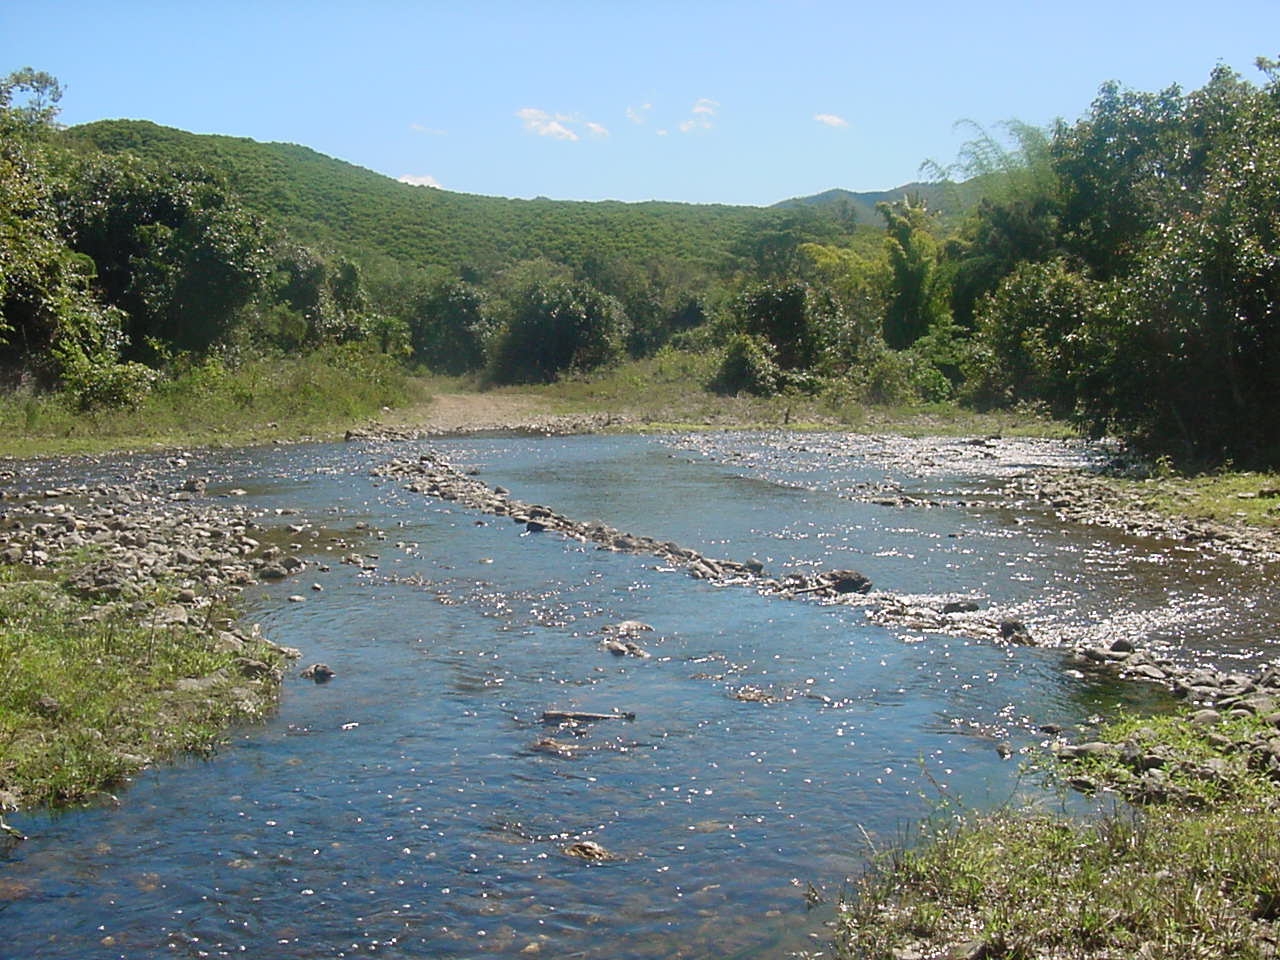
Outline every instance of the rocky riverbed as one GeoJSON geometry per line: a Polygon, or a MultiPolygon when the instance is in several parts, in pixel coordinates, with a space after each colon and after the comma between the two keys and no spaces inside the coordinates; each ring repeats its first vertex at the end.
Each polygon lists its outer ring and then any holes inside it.
{"type": "MultiPolygon", "coordinates": [[[[1024,622],[1004,616],[972,598],[956,595],[905,595],[876,590],[869,579],[853,569],[772,577],[759,561],[711,558],[672,542],[616,529],[597,521],[586,522],[570,518],[548,506],[524,502],[502,487],[490,487],[432,452],[415,458],[396,458],[374,469],[376,475],[397,479],[410,492],[461,504],[482,513],[509,519],[526,534],[553,533],[606,550],[655,556],[663,568],[721,585],[747,587],[762,595],[862,606],[870,620],[890,628],[977,639],[998,644],[1064,647],[1063,668],[1077,676],[1092,672],[1162,686],[1197,703],[1236,706],[1240,696],[1279,676],[1270,665],[1258,673],[1224,672],[1141,648],[1141,638],[1117,636],[1084,644],[1064,644],[1058,634],[1033,631],[1024,622]]],[[[1154,523],[1151,514],[1119,496],[1101,481],[1060,473],[1016,476],[1006,487],[1010,506],[1017,508],[1031,498],[1048,503],[1064,520],[1122,525],[1128,531],[1230,550],[1233,555],[1267,557],[1275,536],[1269,531],[1251,531],[1197,521],[1154,523]]],[[[984,450],[995,441],[983,441],[984,450]]]]}
{"type": "Polygon", "coordinates": [[[1253,524],[1171,516],[1150,509],[1142,493],[1120,489],[1107,476],[1080,472],[1047,471],[1016,477],[1006,485],[1003,494],[1015,509],[1032,502],[1048,506],[1061,521],[1111,527],[1138,536],[1189,545],[1230,556],[1242,562],[1274,561],[1280,558],[1280,529],[1253,524]]]}

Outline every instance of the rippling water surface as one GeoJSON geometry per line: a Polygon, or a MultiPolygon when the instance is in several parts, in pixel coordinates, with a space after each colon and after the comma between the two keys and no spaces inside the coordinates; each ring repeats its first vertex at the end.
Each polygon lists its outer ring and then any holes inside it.
{"type": "MultiPolygon", "coordinates": [[[[826,911],[805,909],[808,882],[829,896],[867,861],[868,840],[890,841],[946,795],[972,805],[1058,803],[995,747],[1033,748],[1040,723],[1072,724],[1122,703],[1160,707],[1157,693],[1067,676],[1060,652],[898,632],[870,624],[862,608],[769,598],[659,568],[655,558],[614,554],[408,493],[368,475],[373,464],[419,452],[414,444],[391,447],[319,445],[212,454],[183,468],[216,473],[210,493],[242,486],[255,506],[300,510],[279,520],[358,538],[375,571],[338,564],[304,573],[323,593],[291,583],[254,592],[250,611],[272,637],[337,670],[329,685],[288,679],[277,718],[239,731],[218,755],[146,772],[121,795],[119,807],[13,819],[32,839],[0,854],[0,957],[627,957],[778,956],[822,946],[826,911]],[[615,658],[598,646],[602,627],[627,618],[647,622],[649,659],[615,658]],[[634,712],[636,719],[558,730],[539,721],[543,709],[634,712]],[[578,838],[602,843],[617,859],[590,865],[561,852],[578,838]],[[773,703],[740,702],[732,694],[745,685],[769,692],[773,703]],[[547,735],[572,746],[571,757],[533,749],[547,735]]],[[[1117,632],[1156,639],[1180,654],[1240,655],[1263,648],[1275,611],[1260,586],[1273,573],[1127,541],[1106,531],[1060,526],[1044,513],[1009,510],[990,495],[1001,474],[1030,465],[1081,461],[1080,450],[1036,444],[989,465],[935,444],[888,455],[872,442],[779,434],[678,438],[467,438],[432,445],[522,499],[732,559],[759,558],[770,572],[853,566],[893,593],[969,595],[1064,639],[1117,632]],[[880,507],[861,497],[870,488],[909,492],[943,506],[880,507]]],[[[129,476],[133,462],[102,463],[103,477],[129,476]]]]}

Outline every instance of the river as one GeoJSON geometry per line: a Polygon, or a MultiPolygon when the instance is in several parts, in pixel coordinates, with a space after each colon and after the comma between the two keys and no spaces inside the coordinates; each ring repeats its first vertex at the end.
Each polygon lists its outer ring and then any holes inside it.
{"type": "MultiPolygon", "coordinates": [[[[650,556],[614,553],[415,494],[369,474],[373,465],[417,452],[412,443],[283,446],[198,454],[167,467],[163,457],[48,465],[50,475],[88,470],[108,479],[127,478],[138,463],[213,476],[208,496],[245,489],[243,501],[297,527],[304,552],[330,568],[245,594],[248,615],[272,638],[334,668],[329,684],[288,678],[278,714],[265,724],[237,729],[218,753],[145,771],[108,806],[10,818],[31,839],[0,851],[0,958],[175,957],[780,957],[823,948],[832,900],[871,855],[938,810],[1070,803],[1022,767],[1046,739],[1041,725],[1071,727],[1120,708],[1166,709],[1172,698],[1155,688],[1069,674],[1061,651],[877,626],[862,606],[788,599],[694,579],[650,556]],[[650,657],[615,657],[601,647],[602,629],[628,619],[654,627],[636,637],[650,657]],[[633,712],[635,718],[561,728],[541,722],[544,709],[633,712]],[[563,853],[577,839],[599,842],[614,858],[593,864],[563,853]],[[330,537],[356,543],[368,569],[338,561],[350,549],[330,537]],[[766,703],[736,699],[743,687],[766,692],[766,703]],[[560,753],[536,746],[547,736],[566,746],[560,753]]],[[[1276,611],[1259,586],[1272,573],[1091,527],[1064,526],[1042,509],[1014,509],[997,495],[1002,478],[1027,468],[1091,462],[1088,448],[1046,443],[1011,444],[986,462],[958,442],[866,441],[833,435],[723,434],[694,437],[478,437],[431,441],[430,448],[525,500],[723,557],[760,560],[770,574],[854,567],[893,594],[967,596],[1057,642],[1112,634],[1150,641],[1176,656],[1240,658],[1266,652],[1276,611]],[[918,503],[885,507],[867,493],[888,490],[918,503]]]]}

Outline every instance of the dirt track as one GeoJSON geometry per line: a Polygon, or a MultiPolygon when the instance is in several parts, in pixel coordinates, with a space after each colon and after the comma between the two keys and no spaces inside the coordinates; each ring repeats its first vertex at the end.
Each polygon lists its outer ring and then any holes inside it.
{"type": "Polygon", "coordinates": [[[401,431],[412,431],[429,435],[505,431],[558,434],[593,432],[603,427],[623,422],[624,418],[608,413],[554,414],[546,411],[546,407],[538,398],[526,395],[487,392],[483,393],[438,393],[425,403],[386,413],[379,419],[378,427],[401,431]]]}

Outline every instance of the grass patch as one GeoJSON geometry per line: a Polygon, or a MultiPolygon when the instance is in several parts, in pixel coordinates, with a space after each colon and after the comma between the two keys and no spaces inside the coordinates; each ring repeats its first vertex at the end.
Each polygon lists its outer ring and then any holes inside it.
{"type": "MultiPolygon", "coordinates": [[[[1209,728],[1197,727],[1178,715],[1152,718],[1123,717],[1103,729],[1101,739],[1116,746],[1114,757],[1084,761],[1083,767],[1101,781],[1120,784],[1132,775],[1122,756],[1158,754],[1170,758],[1167,776],[1186,788],[1169,794],[1179,800],[1127,807],[1116,800],[1086,821],[1006,811],[933,823],[921,829],[914,842],[880,855],[841,903],[833,952],[840,958],[885,958],[955,956],[1028,960],[1032,958],[1274,958],[1280,907],[1280,791],[1272,769],[1250,761],[1241,744],[1257,743],[1276,731],[1257,718],[1226,718],[1209,728]]],[[[1062,772],[1076,773],[1081,767],[1072,761],[1062,772]]]]}
{"type": "Polygon", "coordinates": [[[1188,722],[1184,714],[1149,717],[1125,715],[1103,726],[1099,741],[1116,746],[1114,752],[1087,756],[1076,760],[1074,766],[1084,776],[1141,803],[1154,793],[1179,805],[1202,808],[1234,800],[1269,803],[1280,797],[1275,781],[1267,768],[1258,762],[1262,754],[1256,749],[1278,734],[1275,727],[1259,716],[1224,716],[1211,724],[1199,725],[1188,722]]]}
{"type": "MultiPolygon", "coordinates": [[[[0,568],[0,807],[64,804],[88,799],[146,765],[182,750],[209,750],[229,721],[259,715],[275,686],[272,678],[249,681],[242,676],[243,656],[274,667],[277,656],[265,646],[241,653],[218,652],[212,635],[200,625],[157,626],[152,613],[120,605],[100,610],[66,590],[64,574],[15,565],[0,568]],[[182,691],[180,681],[212,677],[195,689],[182,691]]],[[[224,617],[227,611],[214,609],[208,617],[224,617]]]]}
{"type": "Polygon", "coordinates": [[[386,356],[337,346],[304,356],[249,360],[233,367],[212,359],[180,366],[133,407],[80,411],[68,396],[21,391],[0,397],[0,456],[33,456],[92,452],[149,446],[246,444],[344,429],[353,422],[377,414],[383,406],[399,406],[416,397],[414,387],[398,364],[386,356]]]}
{"type": "Polygon", "coordinates": [[[1146,508],[1164,515],[1240,522],[1269,527],[1280,527],[1280,473],[1224,470],[1201,474],[1181,474],[1164,468],[1151,477],[1138,480],[1108,476],[1105,481],[1119,491],[1133,497],[1146,508]]]}
{"type": "Polygon", "coordinates": [[[717,394],[705,388],[717,371],[720,357],[716,351],[697,352],[667,348],[646,359],[628,361],[602,371],[564,377],[548,385],[499,388],[496,392],[537,396],[552,413],[619,413],[631,419],[630,429],[757,427],[804,429],[849,429],[861,432],[890,432],[911,435],[980,435],[1070,437],[1079,435],[1069,425],[1026,409],[982,413],[949,403],[890,406],[871,404],[855,399],[846,391],[834,389],[814,395],[792,392],[767,397],[717,394]]]}

